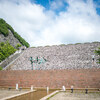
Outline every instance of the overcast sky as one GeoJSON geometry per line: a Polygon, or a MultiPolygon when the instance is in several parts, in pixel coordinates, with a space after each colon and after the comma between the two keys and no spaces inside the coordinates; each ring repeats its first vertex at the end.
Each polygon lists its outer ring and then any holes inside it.
{"type": "Polygon", "coordinates": [[[75,43],[91,42],[96,41],[100,41],[100,0],[0,0],[0,18],[2,18],[13,27],[15,31],[19,34],[32,46],[38,46],[53,45],[75,43]]]}

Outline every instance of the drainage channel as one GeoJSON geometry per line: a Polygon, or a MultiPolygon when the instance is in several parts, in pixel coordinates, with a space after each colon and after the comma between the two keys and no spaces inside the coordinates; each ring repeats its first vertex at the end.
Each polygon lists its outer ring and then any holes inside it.
{"type": "Polygon", "coordinates": [[[44,89],[38,89],[34,91],[30,91],[16,95],[15,95],[1,99],[2,100],[39,100],[45,96],[50,94],[51,93],[55,91],[56,90],[50,90],[48,94],[47,95],[47,91],[44,89]]]}

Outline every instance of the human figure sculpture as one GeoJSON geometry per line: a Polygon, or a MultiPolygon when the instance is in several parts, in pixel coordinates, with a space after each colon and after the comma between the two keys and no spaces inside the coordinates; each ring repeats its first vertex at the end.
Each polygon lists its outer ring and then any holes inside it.
{"type": "Polygon", "coordinates": [[[32,71],[33,69],[33,59],[34,58],[30,57],[30,61],[32,66],[32,71]]]}
{"type": "Polygon", "coordinates": [[[85,89],[85,93],[88,94],[88,89],[85,89]]]}
{"type": "Polygon", "coordinates": [[[62,90],[65,91],[66,91],[66,90],[65,86],[62,86],[62,90]]]}
{"type": "Polygon", "coordinates": [[[71,93],[73,93],[73,84],[71,87],[71,93]]]}
{"type": "Polygon", "coordinates": [[[49,94],[49,87],[47,87],[47,94],[49,94]]]}
{"type": "Polygon", "coordinates": [[[31,57],[30,56],[30,60],[32,67],[32,71],[33,69],[33,63],[39,64],[44,63],[47,61],[44,57],[42,58],[41,56],[41,60],[37,55],[36,59],[34,59],[31,57]]]}
{"type": "Polygon", "coordinates": [[[94,67],[94,63],[95,57],[96,56],[92,55],[93,65],[94,67]]]}

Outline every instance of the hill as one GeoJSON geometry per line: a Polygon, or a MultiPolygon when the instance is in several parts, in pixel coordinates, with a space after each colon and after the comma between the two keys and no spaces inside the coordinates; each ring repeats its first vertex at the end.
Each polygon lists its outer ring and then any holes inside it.
{"type": "Polygon", "coordinates": [[[7,22],[6,24],[6,21],[0,18],[0,42],[4,42],[9,41],[10,44],[15,47],[18,43],[24,46],[29,47],[29,43],[27,42],[16,32],[14,30],[7,22]]]}
{"type": "MultiPolygon", "coordinates": [[[[4,63],[6,63],[6,61],[5,59],[9,57],[11,55],[15,53],[16,49],[17,49],[21,46],[26,46],[28,48],[29,47],[29,43],[27,42],[16,32],[14,30],[7,22],[6,24],[6,21],[0,18],[0,69],[1,67],[1,63],[4,59],[5,61],[4,63]]],[[[4,67],[3,65],[2,67],[4,67]]]]}
{"type": "Polygon", "coordinates": [[[46,59],[46,62],[42,63],[36,64],[33,63],[33,69],[38,70],[46,70],[63,69],[81,69],[96,68],[100,68],[100,65],[96,63],[97,61],[95,60],[99,57],[96,55],[95,54],[94,59],[93,61],[94,50],[96,50],[99,46],[100,48],[100,42],[96,42],[92,43],[76,44],[70,45],[72,44],[66,45],[62,45],[56,46],[58,45],[53,46],[41,47],[33,48],[29,48],[24,51],[17,60],[7,68],[5,69],[16,70],[31,70],[32,68],[31,63],[29,59],[31,58],[29,57],[33,57],[35,60],[38,56],[39,59],[44,58],[46,59]]]}

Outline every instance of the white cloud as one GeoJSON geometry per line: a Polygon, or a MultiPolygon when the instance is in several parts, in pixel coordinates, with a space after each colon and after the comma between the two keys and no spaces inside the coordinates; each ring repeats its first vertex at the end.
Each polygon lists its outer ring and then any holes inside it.
{"type": "Polygon", "coordinates": [[[60,8],[63,7],[65,2],[64,1],[66,0],[55,0],[51,2],[50,1],[50,5],[51,9],[54,9],[55,10],[60,8]]]}
{"type": "MultiPolygon", "coordinates": [[[[42,6],[36,4],[32,4],[28,1],[30,0],[8,0],[0,0],[0,17],[5,19],[17,32],[31,44],[31,46],[48,45],[58,44],[65,43],[85,42],[94,41],[100,41],[99,36],[100,38],[100,33],[99,29],[100,25],[100,16],[96,13],[96,9],[94,4],[93,4],[92,0],[87,0],[87,2],[85,2],[82,0],[63,0],[64,2],[67,1],[67,3],[70,5],[66,7],[68,9],[65,11],[60,12],[57,16],[53,9],[46,11],[46,9],[42,6]]],[[[59,0],[59,3],[57,0],[51,4],[51,8],[53,4],[53,3],[58,2],[59,5],[55,5],[55,7],[53,8],[57,9],[63,5],[63,2],[61,2],[62,0],[59,0]]]]}

